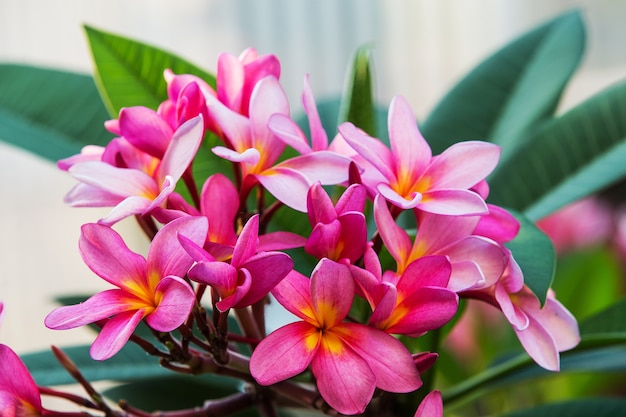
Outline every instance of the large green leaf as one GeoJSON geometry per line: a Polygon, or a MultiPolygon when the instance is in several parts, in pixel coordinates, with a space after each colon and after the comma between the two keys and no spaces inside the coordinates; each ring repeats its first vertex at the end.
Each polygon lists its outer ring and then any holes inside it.
{"type": "MultiPolygon", "coordinates": [[[[371,71],[371,51],[369,47],[365,46],[360,48],[356,51],[349,77],[347,81],[345,90],[342,98],[339,115],[339,123],[346,121],[351,122],[373,137],[377,135],[375,111],[371,71]]],[[[330,137],[334,137],[333,133],[330,137]]]]}
{"type": "Polygon", "coordinates": [[[140,105],[156,109],[161,102],[167,98],[166,84],[163,77],[163,71],[168,68],[177,74],[185,73],[198,76],[214,87],[216,79],[210,74],[181,58],[173,54],[149,45],[117,35],[98,30],[89,26],[84,26],[88,38],[94,60],[96,79],[104,100],[111,115],[115,116],[122,107],[135,106],[140,105]]]}
{"type": "Polygon", "coordinates": [[[514,41],[481,63],[452,89],[434,109],[421,128],[422,132],[431,145],[435,153],[440,153],[455,142],[472,139],[492,141],[503,146],[503,159],[507,159],[529,131],[553,115],[565,86],[578,65],[584,50],[584,27],[579,13],[575,11],[563,15],[537,28],[514,41]]]}
{"type": "Polygon", "coordinates": [[[506,245],[512,252],[523,273],[525,282],[528,286],[539,299],[542,304],[544,303],[548,290],[551,286],[555,271],[556,261],[555,251],[550,239],[530,221],[526,218],[516,213],[516,218],[520,221],[521,227],[519,233],[513,241],[507,243],[506,245]]]}
{"type": "Polygon", "coordinates": [[[111,139],[111,135],[102,126],[108,117],[92,78],[81,74],[21,65],[2,64],[0,68],[0,139],[29,151],[44,158],[54,161],[78,153],[86,144],[95,144],[104,145],[111,139]]]}
{"type": "Polygon", "coordinates": [[[507,414],[503,417],[626,417],[626,399],[622,398],[590,398],[588,399],[581,399],[559,403],[543,405],[507,414]]]}
{"type": "Polygon", "coordinates": [[[606,187],[626,175],[626,82],[622,82],[607,89],[581,104],[560,117],[549,122],[526,143],[515,152],[515,158],[510,159],[507,163],[499,166],[489,179],[491,189],[490,198],[491,202],[521,211],[532,220],[537,220],[567,204],[606,187]]]}

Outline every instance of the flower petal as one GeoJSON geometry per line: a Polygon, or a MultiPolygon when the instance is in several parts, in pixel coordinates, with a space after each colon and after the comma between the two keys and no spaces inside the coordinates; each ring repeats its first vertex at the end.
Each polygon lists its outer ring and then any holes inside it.
{"type": "Polygon", "coordinates": [[[351,273],[347,266],[327,259],[322,259],[316,266],[311,275],[311,301],[319,322],[319,327],[330,328],[343,320],[349,312],[353,301],[354,293],[354,283],[351,273]]]}
{"type": "Polygon", "coordinates": [[[176,276],[165,276],[158,284],[155,291],[156,297],[160,298],[159,303],[154,311],[146,316],[146,321],[149,326],[158,331],[163,332],[169,332],[177,328],[185,322],[195,302],[195,294],[190,285],[182,279],[176,276]]]}
{"type": "Polygon", "coordinates": [[[277,113],[270,117],[267,127],[271,131],[284,143],[294,149],[300,154],[306,154],[312,152],[312,150],[303,132],[293,120],[288,115],[277,113]]]}
{"type": "Polygon", "coordinates": [[[261,174],[255,176],[265,189],[281,202],[295,210],[302,212],[306,212],[306,198],[310,183],[308,179],[300,172],[296,170],[288,168],[274,168],[267,170],[261,174]]]}
{"type": "Polygon", "coordinates": [[[172,128],[153,110],[142,106],[134,106],[121,109],[119,116],[119,127],[120,133],[123,137],[140,150],[160,159],[162,158],[169,144],[173,134],[172,128]]]}
{"type": "Polygon", "coordinates": [[[218,173],[208,178],[204,183],[201,194],[201,211],[209,220],[208,242],[219,243],[229,245],[234,245],[236,241],[236,236],[234,228],[235,219],[239,208],[239,196],[235,187],[227,177],[222,174],[218,173]]]}
{"type": "Polygon", "coordinates": [[[406,232],[396,224],[387,206],[384,196],[376,195],[374,202],[374,216],[377,227],[381,237],[386,247],[396,262],[404,268],[409,257],[412,247],[412,243],[410,238],[406,232]]]}
{"type": "Polygon", "coordinates": [[[290,312],[302,319],[311,323],[316,323],[316,318],[311,300],[310,279],[293,269],[282,281],[280,281],[272,291],[272,294],[280,304],[290,312]]]}
{"type": "Polygon", "coordinates": [[[360,155],[382,173],[385,178],[389,181],[393,181],[396,179],[395,164],[391,151],[379,140],[371,137],[358,129],[351,123],[345,122],[338,127],[339,132],[346,142],[360,155]]]}
{"type": "Polygon", "coordinates": [[[443,417],[443,404],[442,397],[440,391],[436,390],[431,392],[423,399],[415,413],[414,417],[443,417]]]}
{"type": "Polygon", "coordinates": [[[439,189],[469,189],[487,177],[497,165],[500,154],[500,147],[491,143],[478,141],[458,142],[451,146],[442,153],[434,158],[425,175],[429,176],[433,180],[432,187],[439,189]]]}
{"type": "Polygon", "coordinates": [[[19,400],[24,401],[40,412],[42,407],[39,391],[36,384],[25,365],[16,353],[6,345],[0,343],[0,373],[3,377],[0,380],[0,393],[3,391],[8,393],[10,397],[15,397],[19,400]]]}
{"type": "Polygon", "coordinates": [[[241,267],[250,272],[252,280],[252,286],[245,296],[237,303],[237,307],[241,307],[253,304],[260,300],[268,294],[293,268],[294,264],[291,258],[287,254],[280,252],[263,252],[247,260],[241,267]]]}
{"type": "Polygon", "coordinates": [[[119,314],[109,320],[103,327],[90,348],[90,355],[95,360],[105,360],[113,356],[121,350],[128,340],[142,319],[145,315],[145,311],[141,309],[134,311],[130,311],[119,314]]]}
{"type": "Polygon", "coordinates": [[[321,335],[317,328],[306,322],[295,322],[282,327],[273,332],[262,340],[253,352],[250,361],[250,372],[257,382],[262,385],[270,385],[285,380],[301,373],[309,366],[318,348],[321,335]]]}
{"type": "Polygon", "coordinates": [[[477,194],[471,191],[454,189],[441,189],[437,190],[433,190],[423,194],[423,200],[419,205],[419,209],[432,213],[446,215],[480,215],[488,213],[488,209],[486,204],[482,198],[477,194]]]}

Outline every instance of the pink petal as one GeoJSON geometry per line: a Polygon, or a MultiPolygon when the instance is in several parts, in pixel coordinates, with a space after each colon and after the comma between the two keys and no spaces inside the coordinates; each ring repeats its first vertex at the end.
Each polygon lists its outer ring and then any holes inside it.
{"type": "Polygon", "coordinates": [[[328,151],[318,151],[288,159],[275,166],[275,169],[286,168],[292,169],[298,171],[310,180],[310,182],[318,181],[323,185],[332,185],[342,183],[348,180],[349,167],[352,160],[344,156],[328,151]]]}
{"type": "Polygon", "coordinates": [[[328,224],[337,219],[337,213],[332,201],[322,186],[320,182],[315,182],[310,188],[307,194],[307,212],[311,225],[314,226],[318,223],[328,224]]]}
{"type": "Polygon", "coordinates": [[[78,183],[65,195],[64,200],[65,203],[73,207],[111,207],[115,206],[122,201],[125,197],[102,190],[99,188],[83,183],[78,183]]]}
{"type": "Polygon", "coordinates": [[[477,194],[471,191],[465,190],[440,189],[429,191],[423,195],[423,200],[419,205],[419,209],[425,211],[432,213],[446,215],[480,215],[488,213],[488,209],[486,204],[482,198],[477,194]]]}
{"type": "Polygon", "coordinates": [[[392,319],[385,329],[388,333],[398,334],[415,335],[441,327],[453,318],[458,309],[458,296],[453,292],[447,289],[431,287],[419,288],[409,296],[397,307],[399,311],[407,311],[399,317],[392,319]]]}
{"type": "Polygon", "coordinates": [[[130,311],[119,314],[109,320],[103,327],[90,348],[90,355],[95,360],[105,360],[113,356],[121,350],[128,340],[142,319],[145,315],[145,311],[141,309],[134,311],[130,311]]]}
{"type": "Polygon", "coordinates": [[[376,188],[377,192],[381,194],[384,198],[396,206],[404,210],[415,208],[419,206],[423,199],[423,194],[416,192],[412,192],[407,196],[402,196],[388,184],[384,182],[377,184],[376,188]]]}
{"type": "Polygon", "coordinates": [[[201,245],[204,243],[208,229],[208,223],[206,217],[182,217],[171,222],[164,226],[155,236],[150,246],[147,258],[147,267],[149,276],[164,277],[170,275],[184,277],[187,271],[194,261],[181,245],[177,236],[182,235],[197,245],[201,245]]]}
{"type": "Polygon", "coordinates": [[[172,137],[173,133],[172,129],[154,110],[140,106],[135,106],[122,109],[119,114],[119,127],[121,135],[132,144],[140,150],[160,159],[162,158],[172,137]]]}
{"type": "Polygon", "coordinates": [[[249,219],[244,226],[237,240],[234,250],[231,264],[236,268],[238,268],[257,252],[258,242],[259,214],[255,214],[249,219]]]}
{"type": "Polygon", "coordinates": [[[310,186],[309,180],[300,172],[289,168],[273,168],[273,169],[265,171],[260,175],[255,175],[256,178],[268,192],[284,204],[295,210],[302,212],[306,212],[306,198],[308,190],[310,186]]]}
{"type": "Polygon", "coordinates": [[[218,87],[217,94],[217,98],[229,108],[235,110],[241,108],[241,89],[244,83],[244,72],[243,65],[237,57],[231,54],[226,53],[222,53],[218,56],[217,77],[217,83],[218,87]]]}
{"type": "Polygon", "coordinates": [[[250,361],[250,373],[260,385],[270,385],[285,380],[301,373],[308,367],[318,349],[321,334],[317,328],[305,322],[294,322],[278,329],[263,339],[253,352],[250,361]]]}
{"type": "Polygon", "coordinates": [[[212,152],[216,155],[222,158],[232,162],[239,163],[246,163],[252,165],[256,165],[260,161],[261,157],[259,151],[255,148],[245,148],[242,152],[238,152],[225,147],[217,146],[212,148],[212,152]]]}
{"type": "Polygon", "coordinates": [[[216,303],[216,306],[220,312],[225,312],[231,308],[244,308],[251,304],[245,304],[241,301],[249,292],[253,285],[251,273],[245,269],[239,269],[237,272],[237,279],[233,294],[226,296],[216,303]]]}
{"type": "MultiPolygon", "coordinates": [[[[206,95],[208,111],[224,134],[232,147],[239,152],[252,147],[250,125],[250,120],[246,117],[236,112],[232,111],[214,97],[206,95]]],[[[219,95],[219,87],[218,92],[219,95]]]]}
{"type": "Polygon", "coordinates": [[[259,237],[259,244],[258,251],[282,250],[303,247],[306,242],[306,238],[302,236],[289,232],[284,232],[278,231],[264,234],[259,237]]]}
{"type": "Polygon", "coordinates": [[[450,262],[446,256],[440,255],[430,255],[418,259],[410,263],[402,274],[397,286],[399,294],[404,296],[409,294],[416,289],[421,287],[432,286],[446,288],[451,274],[451,267],[450,262]]]}
{"type": "Polygon", "coordinates": [[[380,140],[373,138],[359,130],[351,123],[347,122],[342,124],[338,127],[339,132],[346,142],[360,155],[382,173],[385,178],[389,181],[393,181],[396,179],[395,164],[392,153],[380,140]]]}
{"type": "Polygon", "coordinates": [[[474,232],[474,234],[487,237],[501,243],[505,243],[515,238],[519,232],[520,224],[514,216],[504,209],[494,205],[488,204],[489,214],[481,216],[480,220],[474,232]]]}
{"type": "Polygon", "coordinates": [[[264,252],[248,259],[242,266],[242,270],[248,270],[252,278],[252,285],[250,289],[236,306],[245,306],[254,304],[263,298],[293,269],[293,261],[287,254],[280,252],[264,252]]]}
{"type": "Polygon", "coordinates": [[[366,188],[360,184],[352,184],[346,189],[337,202],[335,208],[338,215],[340,215],[350,211],[363,212],[367,196],[366,188]]]}
{"type": "Polygon", "coordinates": [[[167,174],[173,178],[173,182],[177,182],[193,160],[197,152],[204,135],[204,124],[202,115],[198,115],[192,119],[188,120],[175,131],[168,147],[158,168],[157,179],[162,180],[167,174]]]}
{"type": "Polygon", "coordinates": [[[415,413],[414,417],[443,417],[443,403],[441,393],[436,390],[431,392],[423,399],[415,413]]]}
{"type": "Polygon", "coordinates": [[[144,280],[146,272],[146,262],[143,257],[133,252],[128,248],[119,234],[109,227],[97,224],[86,224],[81,227],[81,236],[79,240],[79,250],[84,261],[91,270],[106,281],[122,288],[128,279],[144,280]]]}
{"type": "Polygon", "coordinates": [[[382,282],[379,287],[380,288],[379,292],[381,295],[376,302],[372,303],[373,312],[369,320],[369,325],[370,325],[376,328],[384,328],[396,307],[398,299],[397,288],[393,284],[386,282],[382,282]]]}
{"type": "Polygon", "coordinates": [[[494,295],[499,307],[507,320],[513,326],[514,330],[521,331],[527,329],[530,324],[530,319],[524,311],[515,305],[505,287],[498,282],[495,286],[495,290],[494,295]]]}
{"type": "Polygon", "coordinates": [[[320,346],[312,361],[312,369],[320,393],[329,405],[340,413],[349,415],[362,413],[370,402],[376,385],[376,377],[367,362],[330,330],[323,335],[320,346]]]}
{"type": "Polygon", "coordinates": [[[305,251],[309,254],[319,259],[326,257],[337,261],[340,259],[335,259],[334,255],[339,243],[341,231],[341,224],[338,219],[326,224],[321,223],[317,223],[313,229],[305,245],[305,251]]]}
{"type": "Polygon", "coordinates": [[[411,239],[405,231],[396,224],[387,206],[387,203],[383,196],[376,196],[374,202],[374,216],[379,233],[387,249],[399,265],[404,265],[408,258],[411,251],[412,245],[411,239]]]}
{"type": "Polygon", "coordinates": [[[161,332],[169,332],[181,326],[187,319],[195,302],[195,294],[190,285],[182,279],[176,276],[167,276],[158,283],[155,291],[155,295],[160,301],[155,310],[146,316],[146,321],[150,327],[161,332]]]}
{"type": "Polygon", "coordinates": [[[25,365],[16,353],[4,344],[0,344],[0,373],[3,377],[0,380],[0,393],[5,392],[19,401],[23,401],[33,407],[40,412],[42,408],[40,395],[36,384],[25,365]]]}
{"type": "Polygon", "coordinates": [[[484,278],[483,286],[488,287],[494,284],[503,275],[507,262],[507,256],[500,246],[493,241],[479,236],[470,236],[458,241],[441,251],[447,255],[452,263],[470,260],[479,266],[484,278]]]}
{"type": "Polygon", "coordinates": [[[224,297],[232,293],[237,285],[237,270],[229,264],[224,262],[199,262],[191,268],[188,274],[191,280],[214,287],[220,295],[224,297]]]}
{"type": "Polygon", "coordinates": [[[480,216],[447,216],[434,214],[426,212],[419,212],[418,219],[419,228],[418,229],[414,251],[419,247],[422,250],[412,255],[422,255],[428,253],[434,253],[448,247],[451,244],[471,235],[479,221],[480,216]]]}
{"type": "Polygon", "coordinates": [[[341,224],[341,236],[340,243],[343,248],[339,254],[339,258],[346,258],[351,262],[356,262],[364,253],[367,243],[367,229],[366,220],[364,214],[360,212],[350,212],[342,215],[338,219],[341,224]]]}
{"type": "Polygon", "coordinates": [[[438,189],[447,189],[451,188],[464,189],[469,189],[487,177],[497,165],[500,154],[500,147],[491,143],[476,141],[468,141],[456,143],[435,158],[427,170],[426,175],[432,179],[432,187],[438,189]]]}
{"type": "Polygon", "coordinates": [[[316,266],[311,275],[311,299],[317,317],[321,327],[328,328],[333,326],[342,321],[348,313],[352,304],[354,293],[354,283],[350,271],[346,266],[327,259],[322,259],[316,266]]]}
{"type": "Polygon", "coordinates": [[[314,309],[311,300],[310,279],[297,271],[293,270],[281,281],[276,286],[272,291],[272,294],[280,304],[293,314],[306,321],[312,323],[316,323],[316,318],[314,314],[314,309]]]}
{"type": "Polygon", "coordinates": [[[138,196],[130,196],[120,202],[104,217],[97,222],[100,224],[106,226],[111,226],[121,220],[136,214],[141,214],[147,211],[153,203],[153,201],[144,197],[138,196]]]}
{"type": "Polygon", "coordinates": [[[213,175],[207,179],[203,186],[201,196],[201,211],[209,220],[209,226],[208,239],[210,242],[234,245],[236,241],[236,236],[234,228],[234,223],[239,207],[239,196],[235,187],[225,175],[219,173],[213,175]]]}
{"type": "Polygon", "coordinates": [[[302,95],[302,103],[304,110],[307,115],[311,138],[312,150],[317,151],[327,149],[328,145],[328,137],[322,125],[317,108],[312,90],[309,81],[308,73],[305,77],[302,95]]]}
{"type": "Polygon", "coordinates": [[[515,332],[520,342],[530,357],[539,365],[547,370],[558,371],[560,367],[559,354],[558,350],[552,337],[548,331],[538,322],[533,318],[529,316],[529,324],[527,328],[519,330],[514,327],[515,332]]]}
{"type": "Polygon", "coordinates": [[[409,104],[402,96],[395,96],[392,101],[389,108],[388,120],[390,144],[394,159],[396,162],[396,175],[407,175],[409,183],[414,183],[423,173],[430,162],[432,154],[430,147],[419,131],[415,117],[409,104]]]}
{"type": "Polygon", "coordinates": [[[145,195],[154,196],[158,194],[158,188],[153,178],[141,171],[135,169],[119,168],[115,167],[103,162],[97,161],[89,161],[79,163],[71,167],[69,170],[73,177],[82,182],[102,190],[108,193],[124,197],[136,195],[145,195]]]}
{"type": "Polygon", "coordinates": [[[481,288],[485,286],[486,279],[479,266],[473,261],[467,260],[465,261],[459,261],[451,262],[452,269],[447,288],[457,293],[466,290],[476,288],[481,288]]]}
{"type": "Polygon", "coordinates": [[[366,361],[376,377],[376,387],[389,392],[404,393],[413,391],[419,388],[422,384],[420,377],[410,352],[399,340],[384,332],[364,325],[353,323],[345,323],[334,327],[332,331],[337,334],[358,354],[366,361]]]}
{"type": "Polygon", "coordinates": [[[55,309],[46,316],[44,323],[49,329],[62,330],[71,329],[89,324],[129,310],[129,302],[135,301],[131,295],[118,289],[104,291],[96,294],[79,304],[59,307],[55,309]]]}
{"type": "Polygon", "coordinates": [[[291,147],[296,150],[299,154],[306,154],[312,152],[312,150],[304,134],[295,122],[288,116],[284,114],[276,113],[270,117],[267,128],[286,145],[291,147]]]}

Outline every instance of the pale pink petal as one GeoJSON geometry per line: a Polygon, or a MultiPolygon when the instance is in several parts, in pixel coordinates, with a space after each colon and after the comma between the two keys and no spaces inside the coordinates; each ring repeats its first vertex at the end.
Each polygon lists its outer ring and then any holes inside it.
{"type": "Polygon", "coordinates": [[[44,320],[46,327],[57,330],[66,330],[86,325],[129,310],[129,302],[136,301],[133,296],[119,289],[108,290],[95,294],[82,303],[74,305],[58,307],[48,314],[44,320]]]}
{"type": "Polygon", "coordinates": [[[251,305],[257,302],[267,295],[293,268],[293,261],[287,254],[280,252],[263,252],[250,258],[241,266],[242,270],[246,270],[250,272],[252,279],[252,285],[250,289],[237,305],[244,306],[251,305]]]}
{"type": "Polygon", "coordinates": [[[406,232],[396,224],[388,209],[386,200],[381,196],[376,196],[374,202],[374,216],[378,231],[385,245],[389,252],[399,265],[404,265],[408,258],[412,248],[412,243],[410,238],[406,232]]]}
{"type": "Polygon", "coordinates": [[[487,177],[497,165],[500,154],[500,147],[491,143],[478,141],[468,141],[456,143],[434,158],[432,163],[428,168],[426,174],[432,181],[432,188],[441,189],[455,188],[462,189],[469,189],[487,177]]]}
{"type": "Polygon", "coordinates": [[[289,116],[278,113],[271,116],[267,125],[268,129],[276,135],[284,144],[293,148],[300,154],[306,154],[312,152],[312,150],[303,132],[293,120],[289,116]]]}
{"type": "Polygon", "coordinates": [[[145,311],[141,309],[134,311],[130,311],[119,314],[109,320],[100,331],[90,349],[90,355],[95,360],[105,360],[113,356],[119,352],[127,342],[139,323],[145,315],[145,311]]]}
{"type": "Polygon", "coordinates": [[[406,210],[414,208],[421,206],[423,198],[423,194],[416,192],[411,192],[408,199],[399,194],[392,188],[386,183],[379,183],[376,187],[377,192],[381,194],[384,198],[396,206],[406,210]]]}
{"type": "Polygon", "coordinates": [[[470,289],[484,287],[486,280],[484,275],[479,266],[473,261],[467,260],[465,261],[459,261],[451,262],[451,273],[447,288],[454,292],[458,292],[470,289]]]}
{"type": "Polygon", "coordinates": [[[206,96],[208,113],[214,118],[216,123],[223,132],[227,139],[234,149],[241,152],[246,149],[251,148],[252,144],[250,136],[250,120],[246,117],[228,108],[216,98],[211,96],[206,96]]]}
{"type": "Polygon", "coordinates": [[[328,259],[322,259],[316,266],[311,275],[311,301],[318,319],[320,323],[320,327],[328,328],[333,326],[342,321],[348,313],[352,304],[354,292],[354,283],[350,271],[346,265],[337,263],[328,259]]]}
{"type": "Polygon", "coordinates": [[[244,226],[237,240],[234,250],[231,264],[236,268],[238,268],[257,252],[258,242],[259,214],[255,214],[249,219],[244,226]]]}
{"type": "Polygon", "coordinates": [[[441,394],[439,391],[435,390],[426,395],[420,404],[414,416],[415,417],[443,417],[443,403],[441,394]]]}
{"type": "Polygon", "coordinates": [[[480,196],[472,191],[456,189],[439,189],[429,191],[423,194],[423,200],[419,205],[419,209],[425,211],[432,213],[446,215],[480,215],[488,213],[488,209],[486,204],[480,196]]]}
{"type": "Polygon", "coordinates": [[[119,114],[119,127],[121,135],[132,144],[140,150],[160,159],[162,158],[172,137],[173,133],[172,129],[154,110],[140,106],[135,106],[122,109],[119,114]]]}
{"type": "Polygon", "coordinates": [[[337,334],[357,353],[368,363],[376,378],[376,387],[389,392],[404,393],[413,391],[419,388],[422,384],[420,377],[410,352],[399,340],[384,332],[364,325],[353,323],[345,323],[334,327],[332,331],[337,334]]]}
{"type": "Polygon", "coordinates": [[[472,234],[480,218],[479,216],[446,216],[420,211],[418,214],[418,222],[419,226],[415,242],[414,255],[422,255],[428,253],[436,253],[451,244],[472,234]]]}
{"type": "Polygon", "coordinates": [[[118,204],[104,217],[97,222],[100,224],[106,226],[111,226],[121,220],[136,214],[141,214],[147,211],[150,206],[152,205],[153,201],[144,197],[138,196],[131,196],[126,198],[118,204]]]}
{"type": "Polygon", "coordinates": [[[514,327],[515,332],[521,344],[532,359],[539,365],[547,370],[558,371],[560,367],[559,354],[554,340],[548,331],[538,322],[533,318],[529,316],[529,324],[527,328],[519,330],[514,327]]]}
{"type": "Polygon", "coordinates": [[[306,206],[307,194],[310,184],[309,180],[300,172],[289,168],[274,168],[264,172],[260,175],[255,175],[256,178],[268,192],[284,204],[295,210],[302,212],[306,212],[307,208],[306,206]]]}
{"type": "Polygon", "coordinates": [[[208,223],[206,217],[182,217],[171,222],[164,226],[155,236],[150,246],[147,258],[147,271],[150,276],[155,275],[159,277],[164,277],[170,275],[184,277],[193,261],[180,243],[177,236],[181,235],[198,245],[202,245],[206,238],[208,227],[208,223]]]}
{"type": "Polygon", "coordinates": [[[289,232],[276,231],[264,234],[259,237],[259,241],[258,252],[263,251],[282,250],[303,247],[305,244],[307,239],[305,237],[289,232]]]}
{"type": "Polygon", "coordinates": [[[310,279],[297,271],[293,270],[281,281],[276,286],[271,292],[278,302],[286,309],[293,314],[306,321],[316,323],[313,306],[311,302],[311,298],[310,279]]]}
{"type": "Polygon", "coordinates": [[[80,153],[57,161],[57,167],[64,171],[68,171],[69,168],[75,164],[80,162],[91,161],[100,161],[105,148],[101,146],[93,145],[87,145],[82,148],[80,153]]]}
{"type": "Polygon", "coordinates": [[[78,183],[65,195],[64,200],[65,203],[73,207],[113,207],[122,201],[126,197],[105,191],[101,189],[84,183],[78,183]]]}
{"type": "Polygon", "coordinates": [[[329,331],[323,337],[319,348],[312,361],[312,370],[316,380],[319,392],[327,403],[340,413],[349,415],[362,413],[370,402],[376,385],[376,377],[367,362],[347,345],[341,342],[340,338],[329,331]]]}
{"type": "Polygon", "coordinates": [[[191,280],[214,287],[218,292],[223,297],[233,292],[237,284],[237,279],[238,277],[237,270],[229,264],[224,262],[199,262],[191,268],[188,274],[191,280]]]}
{"type": "Polygon", "coordinates": [[[158,284],[155,290],[155,296],[161,300],[155,310],[146,316],[146,321],[150,327],[161,332],[169,332],[181,326],[187,319],[195,302],[195,294],[190,285],[182,279],[176,276],[165,276],[158,284]]]}
{"type": "Polygon", "coordinates": [[[330,151],[317,151],[315,152],[291,158],[280,163],[274,168],[289,168],[300,172],[312,182],[317,180],[323,185],[332,185],[342,183],[348,180],[349,174],[349,167],[352,160],[346,157],[330,151]]]}
{"type": "Polygon", "coordinates": [[[73,177],[84,183],[100,189],[108,193],[124,197],[136,195],[141,195],[156,196],[158,193],[158,188],[153,178],[141,171],[135,169],[119,168],[115,167],[103,162],[97,161],[89,161],[79,163],[71,167],[69,170],[73,177]]]}
{"type": "Polygon", "coordinates": [[[305,77],[302,95],[302,104],[308,119],[312,149],[316,151],[327,149],[328,145],[328,137],[322,125],[317,108],[312,90],[309,81],[308,73],[305,77]]]}
{"type": "Polygon", "coordinates": [[[260,385],[270,385],[285,380],[301,373],[308,367],[318,349],[321,334],[317,328],[305,322],[294,322],[278,329],[263,339],[253,352],[250,361],[250,373],[260,385]]]}
{"type": "Polygon", "coordinates": [[[512,301],[509,293],[504,286],[499,283],[495,284],[495,290],[494,295],[499,307],[507,320],[513,326],[514,330],[521,331],[527,329],[530,323],[530,319],[526,313],[520,308],[515,305],[512,301]]]}
{"type": "Polygon", "coordinates": [[[393,181],[396,179],[395,164],[391,151],[379,140],[372,137],[357,129],[352,123],[347,122],[342,124],[338,128],[339,132],[345,141],[362,157],[376,168],[389,181],[393,181]]]}
{"type": "Polygon", "coordinates": [[[430,147],[419,131],[415,117],[409,104],[402,96],[397,96],[392,99],[389,109],[388,120],[390,144],[394,159],[396,162],[396,175],[406,175],[410,183],[414,183],[423,173],[431,160],[432,153],[430,147]]]}
{"type": "Polygon", "coordinates": [[[500,207],[494,205],[488,204],[489,213],[480,217],[480,220],[477,225],[474,234],[487,237],[497,242],[502,243],[508,242],[516,237],[520,228],[520,223],[515,217],[506,210],[500,207]]]}
{"type": "Polygon", "coordinates": [[[42,406],[39,391],[36,384],[25,365],[16,353],[10,348],[4,344],[0,344],[0,375],[3,375],[0,379],[0,393],[4,391],[18,400],[24,401],[40,412],[42,406]]]}
{"type": "Polygon", "coordinates": [[[244,71],[243,66],[238,57],[227,53],[220,53],[218,57],[217,74],[217,98],[229,108],[237,111],[241,106],[241,89],[244,83],[244,71]]]}
{"type": "Polygon", "coordinates": [[[259,152],[256,148],[245,148],[242,152],[238,152],[221,146],[217,146],[212,148],[212,152],[216,155],[222,158],[232,162],[241,163],[247,163],[252,165],[256,165],[260,160],[261,156],[259,152]]]}
{"type": "Polygon", "coordinates": [[[502,275],[507,264],[507,256],[500,246],[493,241],[479,236],[467,236],[442,250],[441,253],[445,253],[449,258],[452,263],[470,260],[479,266],[484,278],[483,286],[488,287],[494,284],[502,275]]]}
{"type": "Polygon", "coordinates": [[[190,165],[196,154],[204,135],[204,124],[202,115],[198,115],[192,119],[188,120],[175,131],[168,147],[158,168],[157,177],[160,183],[166,175],[171,176],[176,183],[185,171],[190,165]]]}
{"type": "Polygon", "coordinates": [[[81,236],[79,240],[79,250],[86,265],[96,274],[111,284],[122,287],[127,280],[145,280],[146,262],[144,258],[129,249],[119,234],[109,227],[97,224],[86,224],[81,227],[81,236]]]}

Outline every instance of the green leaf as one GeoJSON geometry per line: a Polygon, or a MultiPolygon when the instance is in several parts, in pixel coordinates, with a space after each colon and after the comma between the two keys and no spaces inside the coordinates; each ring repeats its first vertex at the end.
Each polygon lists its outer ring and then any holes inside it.
{"type": "Polygon", "coordinates": [[[60,159],[77,153],[87,144],[105,145],[112,137],[103,127],[103,123],[109,118],[100,98],[92,78],[83,74],[20,65],[2,64],[0,68],[0,139],[29,151],[39,156],[55,162],[60,159]]]}
{"type": "MultiPolygon", "coordinates": [[[[159,366],[158,359],[150,356],[137,346],[132,344],[128,344],[117,354],[108,360],[101,362],[93,360],[89,355],[89,346],[73,346],[62,349],[75,364],[88,381],[92,382],[103,380],[130,381],[161,376],[172,373],[159,366]]],[[[37,384],[44,386],[52,385],[71,384],[76,382],[58,362],[51,351],[42,351],[20,356],[31,373],[37,384]]]]}
{"type": "Polygon", "coordinates": [[[508,207],[522,212],[532,220],[540,219],[561,207],[608,186],[626,175],[626,116],[626,82],[622,82],[607,89],[581,104],[560,117],[548,123],[515,153],[515,157],[498,167],[489,179],[491,189],[489,198],[490,202],[508,207]]]}
{"type": "Polygon", "coordinates": [[[580,323],[580,333],[591,338],[595,335],[622,335],[626,338],[626,308],[626,298],[624,298],[618,302],[598,313],[592,316],[580,323]]]}
{"type": "Polygon", "coordinates": [[[590,398],[588,399],[580,399],[558,403],[542,405],[524,410],[507,414],[503,417],[606,417],[626,417],[626,399],[620,398],[590,398]]]}
{"type": "Polygon", "coordinates": [[[193,74],[203,79],[212,86],[215,86],[215,77],[196,66],[173,54],[149,45],[117,35],[98,30],[89,26],[84,26],[88,38],[95,65],[95,72],[97,83],[110,114],[115,117],[122,107],[137,106],[144,106],[155,109],[167,98],[166,84],[163,75],[163,71],[168,68],[177,74],[193,74]]]}
{"type": "Polygon", "coordinates": [[[513,212],[521,226],[520,230],[515,239],[505,245],[513,254],[524,275],[524,280],[526,284],[540,300],[542,305],[545,301],[547,292],[551,285],[555,273],[556,259],[554,248],[550,239],[529,220],[525,217],[513,212]]]}
{"type": "MultiPolygon", "coordinates": [[[[375,107],[373,93],[371,70],[371,50],[369,46],[365,46],[360,48],[356,51],[349,77],[346,84],[346,88],[342,98],[339,115],[339,123],[346,121],[351,122],[358,127],[370,135],[376,136],[377,132],[376,125],[375,107]]],[[[333,133],[330,137],[334,137],[333,133]]]]}
{"type": "Polygon", "coordinates": [[[573,11],[565,14],[535,29],[512,42],[481,63],[452,89],[434,109],[421,128],[423,135],[429,142],[435,153],[439,153],[456,142],[463,140],[486,140],[502,145],[503,161],[513,154],[513,150],[525,139],[528,132],[552,116],[557,106],[563,90],[579,63],[584,50],[584,28],[579,11],[573,11]]]}

